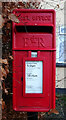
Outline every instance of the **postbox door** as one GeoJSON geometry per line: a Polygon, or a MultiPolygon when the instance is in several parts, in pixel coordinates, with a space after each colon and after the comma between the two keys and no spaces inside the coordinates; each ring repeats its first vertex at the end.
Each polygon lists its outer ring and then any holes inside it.
{"type": "Polygon", "coordinates": [[[52,78],[51,70],[52,64],[51,65],[52,61],[51,56],[52,56],[51,52],[43,52],[41,51],[39,56],[41,57],[32,58],[30,57],[23,58],[23,98],[22,96],[23,100],[22,98],[23,104],[25,106],[29,106],[29,107],[33,106],[38,107],[36,106],[43,107],[49,108],[50,106],[50,88],[51,90],[50,85],[51,87],[50,83],[52,78]],[[30,104],[27,103],[30,101],[30,104]],[[35,68],[32,68],[33,67],[35,68]]]}
{"type": "MultiPolygon", "coordinates": [[[[13,95],[14,93],[13,98],[14,101],[13,106],[14,104],[13,108],[20,111],[20,110],[27,111],[31,110],[31,109],[35,111],[48,111],[51,107],[52,109],[52,101],[53,103],[52,99],[53,87],[52,70],[52,52],[46,51],[40,51],[40,55],[38,57],[34,58],[28,56],[28,51],[13,51],[14,60],[13,63],[13,73],[14,71],[13,75],[14,79],[13,80],[13,89],[14,87],[13,95]],[[41,85],[38,84],[36,82],[35,86],[34,85],[35,81],[33,83],[33,87],[34,87],[36,87],[36,84],[37,84],[37,88],[39,85],[41,88],[39,92],[38,93],[38,88],[36,93],[34,93],[33,89],[29,89],[33,91],[31,91],[28,93],[29,90],[28,89],[26,90],[27,85],[26,84],[27,78],[28,78],[30,77],[24,78],[27,76],[25,76],[27,71],[26,69],[26,65],[31,63],[31,65],[35,65],[33,63],[34,61],[36,65],[37,63],[36,69],[36,71],[38,66],[39,68],[40,73],[39,74],[41,73],[40,78],[41,76],[41,82],[39,79],[39,81],[41,85]],[[39,105],[39,109],[37,109],[38,107],[39,105]],[[39,61],[39,66],[38,64],[39,61]],[[17,66],[14,65],[16,64],[17,66]]],[[[32,82],[32,80],[30,84],[31,86],[32,82]]],[[[27,70],[29,68],[28,66],[27,70]]],[[[29,80],[28,84],[30,82],[29,80]]],[[[36,80],[37,82],[37,78],[36,80]]],[[[36,88],[35,91],[36,92],[36,88]]],[[[29,72],[30,74],[30,71],[29,72]]],[[[33,80],[33,77],[32,78],[33,80]]]]}

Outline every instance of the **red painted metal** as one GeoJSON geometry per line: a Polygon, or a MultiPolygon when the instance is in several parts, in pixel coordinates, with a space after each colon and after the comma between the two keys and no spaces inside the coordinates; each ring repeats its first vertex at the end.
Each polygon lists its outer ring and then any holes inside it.
{"type": "Polygon", "coordinates": [[[44,10],[26,9],[17,9],[12,12],[16,15],[19,16],[20,23],[17,23],[19,24],[13,22],[12,26],[13,38],[13,45],[12,47],[14,60],[13,61],[13,109],[17,111],[25,111],[42,112],[46,112],[50,110],[55,108],[55,80],[56,62],[56,40],[55,36],[56,28],[55,22],[56,24],[55,17],[55,11],[53,10],[44,10]],[[42,61],[43,63],[43,93],[25,93],[25,63],[26,59],[28,61],[42,61]],[[32,51],[36,51],[37,52],[37,56],[36,58],[31,57],[31,53],[32,51]]]}

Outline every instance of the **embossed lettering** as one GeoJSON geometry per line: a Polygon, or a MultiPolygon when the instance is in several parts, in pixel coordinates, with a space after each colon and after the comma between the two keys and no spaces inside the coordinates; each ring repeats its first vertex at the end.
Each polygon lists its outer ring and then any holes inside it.
{"type": "Polygon", "coordinates": [[[19,16],[19,20],[20,19],[24,21],[29,20],[29,17],[27,16],[21,16],[23,15],[19,16]]]}
{"type": "Polygon", "coordinates": [[[40,38],[39,46],[46,47],[44,42],[45,42],[43,38],[40,38]]]}
{"type": "Polygon", "coordinates": [[[34,35],[30,37],[23,38],[25,42],[25,46],[37,46],[38,48],[38,42],[39,38],[34,36],[34,35]]]}
{"type": "Polygon", "coordinates": [[[39,47],[46,47],[45,40],[45,39],[41,37],[37,37],[33,35],[34,36],[23,38],[25,42],[25,47],[29,47],[33,46],[36,47],[34,46],[39,47]]]}
{"type": "Polygon", "coordinates": [[[26,21],[27,19],[27,21],[31,20],[31,22],[34,21],[51,21],[51,16],[52,18],[51,14],[47,14],[41,15],[43,14],[36,15],[32,14],[34,15],[32,16],[24,14],[17,14],[17,15],[21,21],[26,21]]]}
{"type": "Polygon", "coordinates": [[[32,16],[32,20],[35,21],[50,21],[51,20],[51,16],[50,15],[46,16],[48,15],[44,16],[32,16]]]}

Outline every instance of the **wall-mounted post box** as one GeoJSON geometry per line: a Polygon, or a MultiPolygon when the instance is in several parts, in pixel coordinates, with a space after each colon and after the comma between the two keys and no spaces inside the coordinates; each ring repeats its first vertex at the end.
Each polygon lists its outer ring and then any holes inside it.
{"type": "Polygon", "coordinates": [[[13,48],[12,46],[13,52],[13,58],[14,56],[13,65],[13,109],[17,111],[32,111],[39,112],[43,111],[46,112],[50,110],[51,109],[55,108],[55,77],[56,59],[56,49],[55,30],[56,32],[55,25],[55,11],[53,10],[44,10],[32,9],[34,10],[28,9],[15,9],[13,13],[17,16],[19,17],[20,23],[17,23],[19,24],[13,22],[13,48]]]}

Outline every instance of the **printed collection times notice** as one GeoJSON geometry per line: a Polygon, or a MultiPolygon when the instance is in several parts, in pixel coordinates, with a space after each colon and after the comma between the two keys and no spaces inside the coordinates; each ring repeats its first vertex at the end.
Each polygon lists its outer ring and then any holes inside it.
{"type": "Polygon", "coordinates": [[[25,64],[25,81],[26,79],[25,83],[26,81],[26,86],[25,93],[42,93],[43,91],[42,85],[43,81],[43,62],[41,61],[26,61],[25,64]]]}

